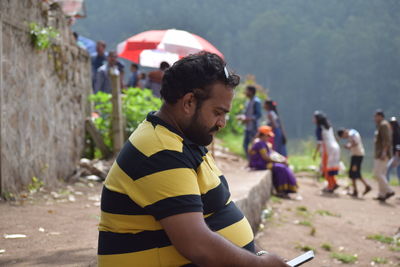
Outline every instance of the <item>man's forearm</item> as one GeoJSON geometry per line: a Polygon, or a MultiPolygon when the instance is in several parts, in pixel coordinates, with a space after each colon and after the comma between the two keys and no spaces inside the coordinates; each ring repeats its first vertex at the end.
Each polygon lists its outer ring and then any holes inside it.
{"type": "Polygon", "coordinates": [[[258,256],[244,249],[238,247],[233,244],[216,233],[212,233],[208,245],[204,247],[202,252],[203,256],[193,260],[194,263],[200,266],[204,267],[233,266],[241,267],[242,266],[267,267],[272,266],[270,267],[286,266],[283,262],[279,262],[279,260],[276,256],[272,255],[262,256],[258,256]]]}

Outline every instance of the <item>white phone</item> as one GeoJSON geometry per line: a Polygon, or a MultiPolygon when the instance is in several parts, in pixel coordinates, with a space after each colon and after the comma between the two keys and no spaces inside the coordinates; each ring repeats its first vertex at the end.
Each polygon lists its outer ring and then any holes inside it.
{"type": "Polygon", "coordinates": [[[314,252],[311,250],[307,252],[285,263],[288,265],[292,267],[296,267],[302,265],[302,264],[307,262],[313,259],[314,257],[314,252]]]}

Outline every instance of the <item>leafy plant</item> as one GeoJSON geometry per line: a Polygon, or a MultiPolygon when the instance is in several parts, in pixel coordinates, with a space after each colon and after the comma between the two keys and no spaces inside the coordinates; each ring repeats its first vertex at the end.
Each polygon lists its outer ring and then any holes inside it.
{"type": "Polygon", "coordinates": [[[32,177],[32,182],[28,185],[28,189],[30,193],[34,193],[38,191],[42,186],[43,188],[44,183],[43,181],[36,177],[32,177]]]}
{"type": "Polygon", "coordinates": [[[344,253],[337,253],[335,252],[331,254],[331,257],[338,260],[343,263],[353,263],[357,261],[358,257],[357,255],[353,255],[344,253]]]}
{"type": "MultiPolygon", "coordinates": [[[[148,113],[159,109],[161,105],[161,100],[153,96],[151,90],[136,88],[129,88],[123,91],[122,100],[122,112],[125,117],[126,122],[124,131],[126,136],[133,132],[136,128],[145,118],[148,113]]],[[[112,146],[112,139],[110,134],[112,125],[111,121],[112,109],[111,95],[103,92],[99,92],[90,96],[89,100],[94,103],[95,109],[99,114],[98,118],[94,118],[94,123],[96,127],[102,135],[105,143],[111,150],[112,146]]]]}
{"type": "Polygon", "coordinates": [[[32,22],[29,25],[32,42],[35,48],[39,50],[43,50],[49,48],[52,43],[53,40],[59,36],[59,32],[51,27],[42,27],[37,24],[38,23],[32,22]]]}

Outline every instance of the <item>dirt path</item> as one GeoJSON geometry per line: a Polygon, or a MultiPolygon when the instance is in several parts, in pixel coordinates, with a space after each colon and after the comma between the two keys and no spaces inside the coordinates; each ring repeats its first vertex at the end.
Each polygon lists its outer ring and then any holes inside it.
{"type": "Polygon", "coordinates": [[[93,182],[78,182],[65,187],[57,192],[41,192],[24,198],[16,202],[0,203],[0,250],[6,250],[0,256],[0,266],[87,266],[94,265],[97,251],[97,226],[99,218],[99,204],[101,188],[101,183],[93,182]],[[13,239],[6,239],[5,234],[24,234],[27,238],[13,239]]]}
{"type": "MultiPolygon", "coordinates": [[[[343,253],[358,254],[358,266],[369,266],[373,257],[383,257],[394,264],[400,262],[400,252],[389,251],[389,245],[365,239],[366,236],[377,234],[391,236],[400,225],[400,216],[399,212],[400,200],[395,198],[391,199],[387,204],[380,204],[371,199],[376,191],[372,192],[365,200],[355,200],[343,195],[338,195],[334,197],[323,197],[318,194],[321,184],[316,184],[315,180],[303,176],[299,178],[303,200],[283,200],[271,199],[268,205],[272,206],[274,215],[265,223],[266,227],[258,236],[258,243],[263,247],[291,259],[302,252],[295,246],[307,245],[316,248],[318,257],[307,266],[334,266],[338,264],[329,257],[330,253],[320,248],[321,244],[326,243],[331,245],[334,252],[343,249],[343,253]],[[312,227],[295,224],[295,222],[311,223],[315,230],[315,236],[311,236],[312,227]],[[341,217],[315,214],[318,209],[321,213],[328,212],[341,217]]],[[[56,192],[42,192],[23,197],[21,201],[4,203],[0,201],[0,266],[95,266],[97,245],[97,225],[99,217],[99,201],[101,190],[101,183],[80,181],[72,184],[56,192]],[[26,238],[16,239],[5,239],[5,234],[25,234],[26,238]]],[[[231,175],[236,168],[241,168],[243,162],[227,161],[220,167],[231,175]]],[[[396,188],[398,197],[400,195],[400,188],[396,188]]]]}
{"type": "Polygon", "coordinates": [[[395,188],[397,195],[383,204],[371,199],[376,195],[376,183],[371,180],[371,184],[375,186],[373,191],[364,198],[354,199],[346,195],[343,189],[333,196],[324,196],[320,195],[321,184],[307,174],[298,174],[298,181],[300,185],[301,200],[281,200],[273,197],[268,205],[271,211],[270,218],[266,220],[264,230],[257,235],[257,243],[265,249],[291,259],[301,254],[302,249],[306,250],[310,248],[316,248],[316,258],[305,266],[335,266],[344,264],[331,256],[335,253],[347,254],[345,256],[357,255],[357,259],[354,264],[358,266],[400,266],[400,247],[368,239],[367,236],[380,235],[376,237],[392,237],[400,226],[400,192],[399,187],[395,188]],[[385,264],[372,263],[378,256],[385,264]],[[325,249],[321,247],[325,243],[325,249]]]}

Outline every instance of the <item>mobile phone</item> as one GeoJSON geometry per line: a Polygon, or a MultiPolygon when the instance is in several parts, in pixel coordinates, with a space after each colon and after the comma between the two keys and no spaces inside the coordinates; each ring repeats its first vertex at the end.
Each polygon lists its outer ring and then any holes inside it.
{"type": "Polygon", "coordinates": [[[307,262],[313,259],[314,257],[314,252],[311,250],[307,252],[285,263],[288,265],[292,267],[296,267],[302,265],[302,264],[307,262]]]}

